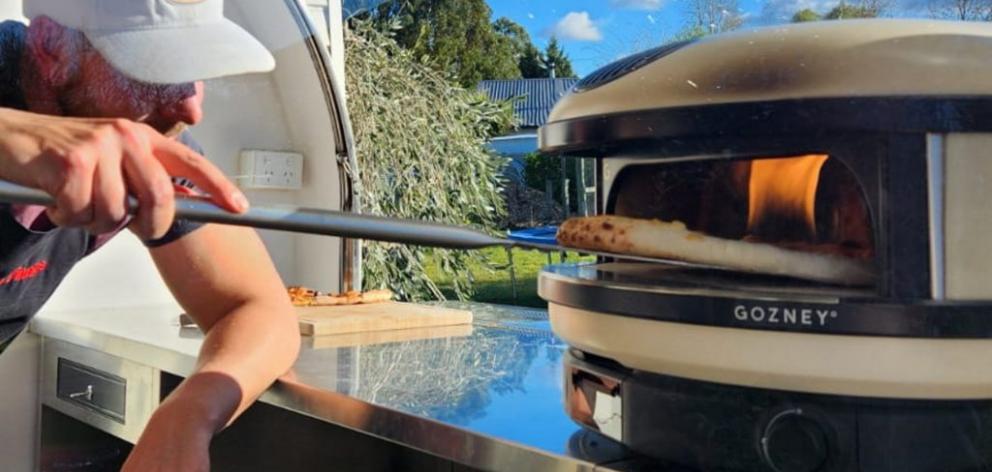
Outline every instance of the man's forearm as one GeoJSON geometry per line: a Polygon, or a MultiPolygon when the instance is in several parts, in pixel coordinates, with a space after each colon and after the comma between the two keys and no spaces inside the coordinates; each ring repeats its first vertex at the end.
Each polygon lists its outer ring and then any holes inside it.
{"type": "Polygon", "coordinates": [[[170,396],[168,401],[181,402],[196,412],[217,433],[241,413],[281,375],[290,369],[298,353],[300,340],[295,314],[284,305],[268,306],[262,303],[249,303],[237,308],[211,326],[204,339],[196,369],[170,396]]]}
{"type": "Polygon", "coordinates": [[[177,460],[165,465],[166,470],[197,470],[209,461],[209,447],[212,437],[237,417],[277,378],[289,370],[298,353],[300,341],[297,320],[284,285],[258,236],[250,229],[217,225],[206,225],[170,243],[152,248],[150,252],[163,278],[181,305],[196,321],[206,334],[195,370],[163,401],[146,426],[129,459],[126,469],[140,471],[157,468],[163,457],[177,460]]]}

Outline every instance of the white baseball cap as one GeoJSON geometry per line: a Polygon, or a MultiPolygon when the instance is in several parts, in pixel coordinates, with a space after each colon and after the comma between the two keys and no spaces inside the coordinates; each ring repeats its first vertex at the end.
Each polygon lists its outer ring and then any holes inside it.
{"type": "Polygon", "coordinates": [[[43,15],[66,27],[81,31],[108,62],[121,72],[134,79],[149,83],[168,84],[183,83],[245,73],[271,71],[275,65],[274,59],[267,49],[246,31],[223,16],[223,0],[23,0],[24,16],[30,19],[43,15]]]}

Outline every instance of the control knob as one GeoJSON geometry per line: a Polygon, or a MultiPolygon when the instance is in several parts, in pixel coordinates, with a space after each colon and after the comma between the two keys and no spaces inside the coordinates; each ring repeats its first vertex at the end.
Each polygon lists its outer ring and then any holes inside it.
{"type": "Polygon", "coordinates": [[[778,412],[765,426],[760,442],[761,459],[775,472],[814,472],[823,470],[829,458],[829,442],[828,435],[823,425],[818,421],[805,414],[801,408],[795,408],[778,412]]]}

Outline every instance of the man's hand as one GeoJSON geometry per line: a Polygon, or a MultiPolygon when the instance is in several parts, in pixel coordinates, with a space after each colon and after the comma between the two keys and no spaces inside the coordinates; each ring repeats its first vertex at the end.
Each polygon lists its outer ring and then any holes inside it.
{"type": "Polygon", "coordinates": [[[172,175],[185,177],[211,196],[211,200],[220,207],[238,213],[247,210],[248,203],[243,194],[206,158],[178,142],[164,136],[147,125],[123,119],[102,119],[68,118],[36,114],[0,108],[0,178],[43,190],[56,199],[56,206],[48,210],[50,218],[56,225],[84,227],[94,234],[107,232],[117,227],[127,214],[126,199],[129,194],[137,198],[140,206],[133,228],[142,239],[153,239],[163,236],[171,226],[175,211],[172,175]]]}

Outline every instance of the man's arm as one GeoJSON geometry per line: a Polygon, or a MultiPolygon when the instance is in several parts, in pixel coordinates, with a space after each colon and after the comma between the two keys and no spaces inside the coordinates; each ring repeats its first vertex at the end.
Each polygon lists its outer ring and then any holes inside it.
{"type": "Polygon", "coordinates": [[[125,470],[203,470],[209,462],[207,448],[212,437],[246,408],[278,377],[288,371],[298,354],[300,340],[297,321],[284,287],[261,241],[253,230],[219,225],[207,225],[169,244],[151,249],[151,254],[165,281],[188,314],[193,317],[206,334],[195,371],[168,397],[154,414],[126,465],[125,470]]]}

